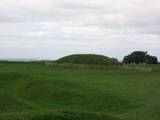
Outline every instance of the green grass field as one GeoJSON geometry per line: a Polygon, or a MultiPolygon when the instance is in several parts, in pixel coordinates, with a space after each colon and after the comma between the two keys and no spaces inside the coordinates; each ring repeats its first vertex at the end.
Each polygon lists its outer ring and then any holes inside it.
{"type": "Polygon", "coordinates": [[[45,64],[39,63],[18,63],[0,62],[0,120],[160,120],[160,65],[148,66],[152,68],[152,71],[138,70],[130,69],[108,68],[101,70],[92,69],[60,68],[45,66],[45,64]]]}

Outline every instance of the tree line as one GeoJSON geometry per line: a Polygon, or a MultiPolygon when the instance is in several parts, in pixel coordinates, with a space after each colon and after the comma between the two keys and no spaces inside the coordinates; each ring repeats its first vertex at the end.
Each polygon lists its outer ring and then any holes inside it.
{"type": "Polygon", "coordinates": [[[125,64],[158,64],[158,58],[156,56],[152,56],[147,53],[149,52],[139,51],[135,51],[130,54],[124,57],[123,62],[125,64]]]}

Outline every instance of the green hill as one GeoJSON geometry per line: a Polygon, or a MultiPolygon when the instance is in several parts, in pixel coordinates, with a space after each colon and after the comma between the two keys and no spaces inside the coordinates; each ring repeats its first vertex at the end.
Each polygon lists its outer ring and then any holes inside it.
{"type": "Polygon", "coordinates": [[[61,58],[56,61],[58,63],[67,63],[78,64],[82,64],[97,65],[109,65],[118,64],[118,63],[117,59],[113,58],[110,58],[102,55],[90,54],[74,54],[76,55],[71,55],[61,58]]]}

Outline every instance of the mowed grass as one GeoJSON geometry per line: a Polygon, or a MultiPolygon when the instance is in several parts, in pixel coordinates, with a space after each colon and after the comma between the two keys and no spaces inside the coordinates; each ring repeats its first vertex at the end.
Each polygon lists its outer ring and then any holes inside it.
{"type": "Polygon", "coordinates": [[[160,118],[160,65],[152,66],[148,66],[152,68],[152,71],[138,70],[129,69],[111,68],[100,70],[93,69],[59,68],[46,66],[42,63],[20,63],[0,62],[0,120],[159,120],[160,118]]]}

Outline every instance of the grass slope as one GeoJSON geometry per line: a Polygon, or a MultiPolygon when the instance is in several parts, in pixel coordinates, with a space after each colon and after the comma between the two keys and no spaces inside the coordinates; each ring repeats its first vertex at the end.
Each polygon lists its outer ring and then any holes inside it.
{"type": "Polygon", "coordinates": [[[40,63],[11,63],[1,62],[0,65],[0,120],[160,120],[160,113],[159,115],[160,108],[160,93],[159,95],[160,87],[160,66],[148,66],[153,68],[153,70],[148,72],[149,71],[121,70],[123,69],[110,68],[103,70],[81,69],[72,69],[56,68],[48,67],[40,63]]]}
{"type": "Polygon", "coordinates": [[[107,65],[118,64],[118,61],[116,59],[107,57],[102,55],[90,54],[77,54],[73,55],[70,55],[62,58],[56,61],[58,63],[65,63],[80,64],[87,64],[98,65],[96,64],[101,65],[107,65]]]}

